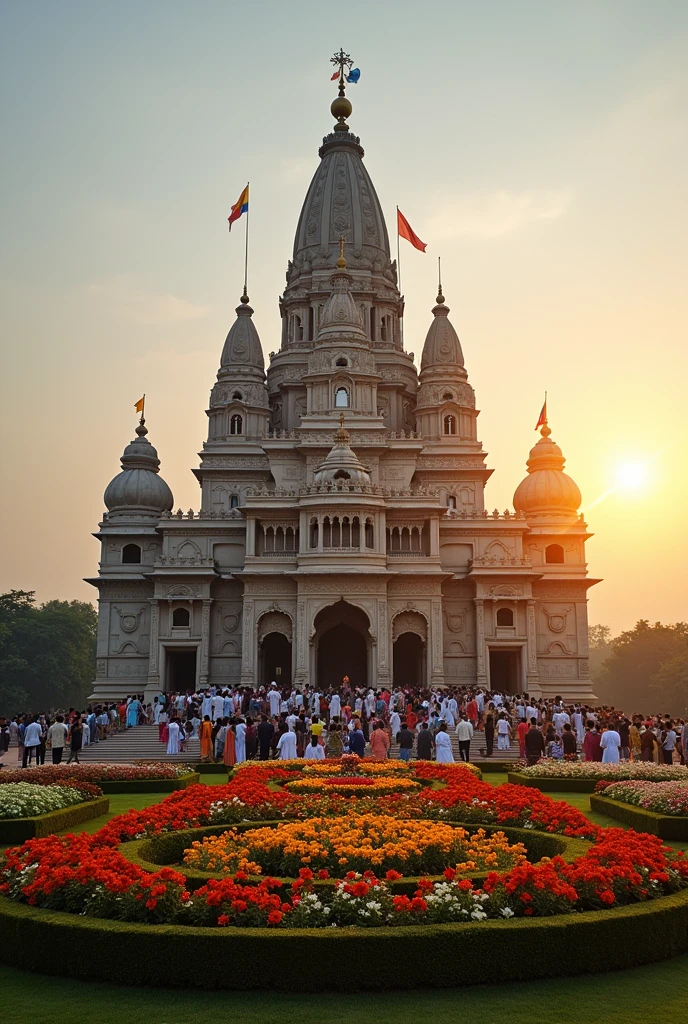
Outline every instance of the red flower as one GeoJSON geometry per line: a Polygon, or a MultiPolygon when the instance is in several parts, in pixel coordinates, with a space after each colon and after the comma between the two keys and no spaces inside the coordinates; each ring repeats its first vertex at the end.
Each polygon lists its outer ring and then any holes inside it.
{"type": "Polygon", "coordinates": [[[455,868],[448,867],[444,870],[443,874],[445,878],[449,881],[453,881],[455,879],[457,872],[455,868]]]}
{"type": "Polygon", "coordinates": [[[532,916],[534,912],[532,907],[526,907],[524,911],[524,915],[527,916],[532,916]]]}
{"type": "Polygon", "coordinates": [[[385,877],[388,881],[395,881],[402,878],[402,874],[392,869],[391,869],[386,872],[385,877]]]}
{"type": "Polygon", "coordinates": [[[468,879],[464,879],[459,882],[458,885],[459,890],[466,892],[472,890],[473,886],[472,881],[468,879]]]}
{"type": "Polygon", "coordinates": [[[329,877],[329,871],[326,869],[320,869],[318,872],[318,878],[322,880],[328,879],[329,877]]]}
{"type": "Polygon", "coordinates": [[[423,898],[416,896],[410,902],[410,910],[414,912],[419,913],[426,911],[428,908],[428,904],[423,898]]]}
{"type": "Polygon", "coordinates": [[[217,924],[222,927],[229,925],[230,919],[228,915],[224,914],[219,916],[217,920],[217,924]]]}
{"type": "Polygon", "coordinates": [[[283,913],[276,910],[272,910],[268,916],[267,920],[269,925],[279,925],[283,918],[283,913]]]}

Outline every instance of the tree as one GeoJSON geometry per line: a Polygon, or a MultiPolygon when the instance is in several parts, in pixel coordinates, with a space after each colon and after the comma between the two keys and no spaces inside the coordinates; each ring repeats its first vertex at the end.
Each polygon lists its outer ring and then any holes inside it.
{"type": "Polygon", "coordinates": [[[651,684],[662,668],[684,649],[688,638],[688,624],[682,623],[667,625],[657,622],[651,626],[648,620],[640,620],[632,630],[624,632],[611,641],[609,655],[604,662],[595,682],[596,693],[602,702],[620,707],[628,714],[636,712],[651,714],[667,711],[677,714],[680,709],[676,706],[665,706],[664,701],[664,691],[651,684]]]}
{"type": "Polygon", "coordinates": [[[652,680],[651,689],[657,693],[660,707],[674,715],[684,718],[688,717],[688,642],[673,657],[663,663],[652,680]]]}
{"type": "Polygon", "coordinates": [[[611,629],[607,625],[590,625],[588,631],[589,653],[589,672],[594,688],[597,681],[604,662],[611,652],[611,629]]]}
{"type": "Polygon", "coordinates": [[[90,690],[94,676],[97,615],[92,605],[82,602],[52,601],[35,608],[33,593],[12,592],[0,598],[0,712],[14,714],[20,711],[36,711],[82,706],[90,690]]]}

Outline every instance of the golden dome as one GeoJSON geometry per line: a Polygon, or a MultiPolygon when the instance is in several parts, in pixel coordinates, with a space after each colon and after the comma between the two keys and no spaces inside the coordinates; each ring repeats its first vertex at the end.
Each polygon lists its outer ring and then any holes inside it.
{"type": "Polygon", "coordinates": [[[559,446],[550,439],[551,430],[545,422],[541,430],[542,437],[532,449],[527,463],[528,475],[519,485],[514,493],[513,504],[516,511],[524,512],[528,517],[558,515],[575,515],[581,503],[581,493],[575,481],[564,472],[565,459],[559,446]]]}

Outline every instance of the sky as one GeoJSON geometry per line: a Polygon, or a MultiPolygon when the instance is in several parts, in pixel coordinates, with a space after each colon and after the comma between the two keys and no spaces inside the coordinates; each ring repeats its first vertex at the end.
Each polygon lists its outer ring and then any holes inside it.
{"type": "Polygon", "coordinates": [[[442,257],[444,291],[481,412],[477,426],[494,473],[487,487],[487,507],[506,509],[522,477],[545,390],[549,393],[549,423],[579,487],[592,537],[587,546],[590,575],[604,580],[590,591],[590,620],[621,632],[641,618],[670,622],[688,619],[686,408],[688,296],[688,6],[681,0],[485,1],[274,2],[38,0],[0,5],[0,166],[1,494],[0,588],[34,590],[38,599],[95,599],[95,590],[81,580],[97,571],[102,495],[136,426],[133,404],[145,391],[147,423],[177,506],[199,508],[199,489],[191,470],[207,432],[205,409],[243,282],[243,231],[227,232],[226,217],[246,181],[252,182],[249,292],[265,354],[280,347],[279,301],[300,207],[318,162],[317,147],[332,125],[329,56],[342,45],[362,70],[349,123],[360,139],[392,234],[397,203],[428,247],[425,256],[402,242],[406,346],[419,359],[436,292],[436,256],[442,257]],[[617,475],[629,464],[645,476],[636,487],[620,487],[617,475]]]}

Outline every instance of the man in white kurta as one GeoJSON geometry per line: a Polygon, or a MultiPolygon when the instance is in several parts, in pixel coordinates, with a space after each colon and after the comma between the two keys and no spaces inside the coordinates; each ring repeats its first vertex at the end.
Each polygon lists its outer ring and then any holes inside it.
{"type": "Polygon", "coordinates": [[[435,735],[436,761],[440,763],[449,763],[454,761],[451,739],[446,729],[445,723],[443,723],[435,735]]]}
{"type": "Polygon", "coordinates": [[[243,721],[239,721],[235,727],[235,749],[236,763],[240,763],[246,761],[246,745],[245,741],[246,733],[246,726],[243,721]]]}
{"type": "Polygon", "coordinates": [[[618,763],[620,759],[619,752],[621,744],[621,738],[619,733],[614,729],[607,729],[602,735],[600,742],[600,746],[603,751],[602,759],[602,763],[618,763]]]}
{"type": "Polygon", "coordinates": [[[341,712],[341,699],[339,693],[334,693],[331,698],[329,708],[331,717],[340,716],[341,712]]]}
{"type": "Polygon", "coordinates": [[[325,749],[320,743],[319,745],[317,736],[313,736],[310,742],[307,746],[304,755],[304,759],[321,760],[325,760],[325,749]]]}
{"type": "Polygon", "coordinates": [[[201,705],[201,718],[205,718],[205,716],[211,717],[212,711],[212,699],[207,691],[203,697],[201,705]]]}
{"type": "Polygon", "coordinates": [[[297,755],[297,748],[296,733],[288,731],[281,735],[277,745],[279,759],[284,760],[296,759],[297,755]]]}
{"type": "Polygon", "coordinates": [[[179,754],[179,723],[175,720],[171,720],[168,726],[168,741],[166,750],[167,754],[179,754]]]}
{"type": "Polygon", "coordinates": [[[273,683],[267,695],[270,709],[270,713],[273,718],[279,715],[281,702],[281,694],[277,689],[275,684],[273,683]]]}

